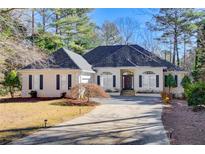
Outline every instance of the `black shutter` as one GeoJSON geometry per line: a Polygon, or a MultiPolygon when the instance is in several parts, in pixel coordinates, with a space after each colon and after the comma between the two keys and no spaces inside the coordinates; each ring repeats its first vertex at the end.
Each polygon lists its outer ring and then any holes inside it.
{"type": "Polygon", "coordinates": [[[70,89],[72,85],[72,78],[71,74],[68,74],[68,89],[70,89]]]}
{"type": "Polygon", "coordinates": [[[175,79],[176,87],[178,87],[178,77],[179,76],[175,75],[175,79]]]}
{"type": "Polygon", "coordinates": [[[43,90],[43,75],[40,75],[40,90],[43,90]]]}
{"type": "Polygon", "coordinates": [[[142,75],[139,75],[139,87],[142,87],[142,75]]]}
{"type": "Polygon", "coordinates": [[[167,87],[167,75],[165,75],[164,78],[164,86],[167,87]]]}
{"type": "Polygon", "coordinates": [[[29,75],[29,90],[32,90],[32,75],[29,75]]]}
{"type": "Polygon", "coordinates": [[[113,87],[116,87],[116,77],[117,76],[113,75],[113,87]]]}
{"type": "Polygon", "coordinates": [[[59,90],[60,88],[60,75],[58,75],[60,74],[56,75],[56,90],[59,90]]]}
{"type": "Polygon", "coordinates": [[[159,87],[159,75],[156,75],[156,87],[159,87]]]}
{"type": "Polygon", "coordinates": [[[97,85],[100,85],[100,76],[98,74],[97,79],[97,85]]]}

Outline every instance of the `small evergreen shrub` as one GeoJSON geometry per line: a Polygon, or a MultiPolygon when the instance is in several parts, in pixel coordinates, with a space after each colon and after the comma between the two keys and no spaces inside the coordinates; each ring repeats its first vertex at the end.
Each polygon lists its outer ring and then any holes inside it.
{"type": "Polygon", "coordinates": [[[188,86],[186,89],[185,95],[186,95],[189,107],[190,106],[194,106],[194,107],[198,106],[205,105],[205,83],[201,82],[196,82],[198,83],[194,83],[188,86]]]}
{"type": "Polygon", "coordinates": [[[9,93],[7,88],[3,87],[0,87],[0,96],[5,96],[9,93]]]}
{"type": "Polygon", "coordinates": [[[19,76],[17,72],[18,71],[13,70],[5,74],[4,80],[3,82],[3,86],[8,89],[9,92],[12,98],[14,98],[14,94],[16,90],[20,90],[21,88],[21,84],[19,76]]]}
{"type": "Polygon", "coordinates": [[[37,98],[37,91],[32,91],[28,94],[30,94],[31,98],[37,98]]]}
{"type": "Polygon", "coordinates": [[[182,80],[181,83],[182,87],[185,89],[192,83],[190,78],[186,75],[185,75],[182,80]]]}
{"type": "Polygon", "coordinates": [[[167,79],[166,78],[165,82],[169,89],[169,93],[171,93],[171,88],[176,87],[176,83],[173,75],[172,74],[168,74],[167,79]]]}

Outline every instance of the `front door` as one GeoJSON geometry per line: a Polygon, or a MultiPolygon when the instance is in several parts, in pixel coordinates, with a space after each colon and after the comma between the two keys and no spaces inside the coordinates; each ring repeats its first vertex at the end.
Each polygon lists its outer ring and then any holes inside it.
{"type": "Polygon", "coordinates": [[[132,84],[133,86],[133,76],[131,75],[124,75],[123,78],[124,82],[123,80],[124,84],[124,85],[123,89],[130,90],[128,89],[133,89],[132,84]]]}

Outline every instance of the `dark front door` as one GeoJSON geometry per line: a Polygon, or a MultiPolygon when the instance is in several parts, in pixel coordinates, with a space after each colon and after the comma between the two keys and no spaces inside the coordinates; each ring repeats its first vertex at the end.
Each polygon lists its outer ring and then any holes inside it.
{"type": "Polygon", "coordinates": [[[133,83],[133,76],[131,75],[124,75],[123,78],[124,82],[124,86],[123,89],[130,90],[128,89],[133,89],[132,85],[133,83]]]}

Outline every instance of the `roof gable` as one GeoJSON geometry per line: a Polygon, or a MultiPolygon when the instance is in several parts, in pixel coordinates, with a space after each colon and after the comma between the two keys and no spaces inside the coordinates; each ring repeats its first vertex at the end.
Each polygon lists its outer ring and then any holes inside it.
{"type": "Polygon", "coordinates": [[[82,56],[75,53],[64,48],[61,48],[59,49],[48,57],[49,58],[43,59],[40,61],[36,61],[36,62],[29,65],[23,68],[24,69],[38,69],[55,68],[63,68],[68,69],[66,68],[73,69],[79,69],[89,71],[93,71],[91,66],[82,56]]]}

